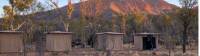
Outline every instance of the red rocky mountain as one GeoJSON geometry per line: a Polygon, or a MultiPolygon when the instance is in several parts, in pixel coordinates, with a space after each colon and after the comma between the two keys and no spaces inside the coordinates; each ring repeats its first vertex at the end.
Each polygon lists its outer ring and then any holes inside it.
{"type": "MultiPolygon", "coordinates": [[[[72,17],[79,17],[81,12],[79,11],[81,10],[80,7],[81,4],[84,4],[82,10],[84,15],[90,16],[99,15],[103,15],[103,17],[107,18],[112,17],[110,16],[114,13],[121,13],[119,14],[123,13],[126,14],[130,13],[139,12],[148,14],[157,15],[161,14],[161,13],[173,11],[174,8],[177,8],[177,6],[170,4],[163,0],[88,0],[86,1],[74,4],[74,9],[72,17]],[[115,11],[116,10],[118,11],[115,11]]],[[[66,13],[67,9],[66,11],[67,6],[65,6],[58,9],[58,10],[62,11],[60,12],[55,11],[57,10],[51,10],[44,12],[40,12],[35,15],[41,16],[36,18],[39,18],[37,19],[44,18],[42,19],[47,18],[45,19],[54,18],[58,18],[57,16],[61,15],[63,18],[67,18],[66,14],[67,12],[66,13]]]]}
{"type": "MultiPolygon", "coordinates": [[[[169,12],[173,11],[174,8],[177,8],[177,6],[170,4],[163,0],[88,0],[83,2],[82,2],[74,4],[73,3],[74,9],[74,10],[72,14],[73,19],[76,18],[76,19],[80,17],[81,9],[83,13],[83,14],[87,16],[95,16],[100,15],[105,19],[109,19],[113,16],[111,15],[115,13],[121,14],[125,14],[137,12],[153,15],[159,15],[165,12],[169,12]],[[81,4],[85,4],[81,7],[83,8],[80,8],[81,4]]],[[[34,14],[33,18],[37,20],[44,20],[56,22],[54,21],[61,21],[58,19],[63,18],[61,19],[66,19],[67,17],[67,9],[66,11],[67,6],[63,6],[65,7],[58,8],[57,10],[55,9],[43,12],[39,12],[34,14]],[[60,12],[56,11],[59,10],[60,12]]],[[[57,28],[63,28],[63,26],[59,24],[58,26],[61,26],[57,28]]]]}

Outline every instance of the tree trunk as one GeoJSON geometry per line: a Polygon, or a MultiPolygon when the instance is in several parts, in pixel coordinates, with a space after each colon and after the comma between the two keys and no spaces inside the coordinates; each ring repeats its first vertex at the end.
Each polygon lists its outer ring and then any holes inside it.
{"type": "Polygon", "coordinates": [[[116,31],[115,26],[115,18],[113,16],[112,21],[112,32],[115,32],[116,31]]]}
{"type": "Polygon", "coordinates": [[[122,16],[121,21],[122,19],[121,26],[121,33],[125,33],[126,29],[126,20],[124,16],[122,16]]]}
{"type": "Polygon", "coordinates": [[[185,26],[184,28],[183,34],[183,38],[182,41],[183,39],[182,47],[183,49],[182,48],[184,54],[186,51],[187,38],[187,30],[185,26]]]}
{"type": "Polygon", "coordinates": [[[69,27],[71,20],[71,15],[68,15],[68,23],[67,21],[66,25],[64,21],[63,23],[65,27],[65,31],[68,32],[69,32],[69,27]]]}
{"type": "Polygon", "coordinates": [[[45,41],[44,40],[45,36],[44,31],[40,30],[35,30],[37,31],[33,34],[36,36],[36,41],[37,39],[36,44],[36,51],[38,52],[38,56],[44,56],[45,46],[45,41]]]}
{"type": "Polygon", "coordinates": [[[69,23],[67,23],[66,26],[65,30],[67,31],[65,32],[69,32],[69,23]]]}
{"type": "Polygon", "coordinates": [[[23,41],[23,49],[24,47],[23,52],[23,56],[26,56],[26,49],[25,44],[26,46],[24,39],[23,41]]]}

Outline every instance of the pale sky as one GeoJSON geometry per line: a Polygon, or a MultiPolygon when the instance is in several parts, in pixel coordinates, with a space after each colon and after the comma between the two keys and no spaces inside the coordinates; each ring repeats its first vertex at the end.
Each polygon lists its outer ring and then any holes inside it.
{"type": "MultiPolygon", "coordinates": [[[[8,3],[9,0],[0,0],[0,17],[2,17],[3,13],[3,9],[1,8],[5,5],[9,5],[9,1],[8,3]]],[[[68,0],[57,0],[59,7],[62,7],[66,5],[68,0]]],[[[180,0],[164,0],[167,1],[169,3],[174,4],[178,6],[180,6],[178,1],[180,0]]],[[[78,0],[72,0],[73,3],[78,3],[80,1],[78,0]]],[[[38,0],[41,1],[45,1],[43,0],[38,0]]]]}

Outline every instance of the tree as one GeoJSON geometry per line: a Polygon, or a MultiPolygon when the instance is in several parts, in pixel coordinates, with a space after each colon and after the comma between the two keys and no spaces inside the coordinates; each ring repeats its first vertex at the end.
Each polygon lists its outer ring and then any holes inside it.
{"type": "Polygon", "coordinates": [[[4,12],[4,16],[3,21],[4,19],[2,26],[3,28],[4,26],[4,30],[8,30],[11,29],[12,31],[13,27],[10,26],[13,24],[10,24],[12,19],[14,18],[12,18],[14,13],[13,14],[11,6],[4,6],[3,8],[4,12]]]}
{"type": "Polygon", "coordinates": [[[170,28],[174,27],[172,25],[173,21],[172,23],[172,18],[170,14],[166,13],[164,14],[163,15],[163,21],[161,22],[164,22],[164,31],[166,39],[165,37],[164,41],[166,45],[165,44],[166,47],[169,51],[169,56],[171,56],[171,50],[174,50],[172,49],[173,47],[175,38],[174,40],[171,34],[172,29],[170,28]]]}
{"type": "Polygon", "coordinates": [[[9,0],[10,4],[11,4],[12,12],[16,12],[15,16],[16,14],[19,18],[20,16],[22,20],[23,18],[22,22],[23,20],[23,24],[20,25],[23,25],[24,24],[22,31],[23,29],[23,46],[24,44],[23,48],[24,46],[23,53],[24,51],[23,56],[26,56],[26,52],[28,51],[27,49],[27,45],[33,44],[32,43],[34,38],[36,38],[37,39],[36,42],[37,42],[36,44],[36,48],[39,53],[38,56],[43,56],[44,54],[43,55],[44,49],[44,43],[42,39],[44,37],[42,37],[44,33],[44,30],[47,30],[45,29],[41,30],[41,28],[38,32],[38,29],[41,27],[38,27],[37,22],[36,24],[35,20],[31,19],[34,18],[31,16],[34,16],[35,12],[43,10],[45,8],[42,8],[41,3],[37,3],[37,0],[9,0]],[[40,32],[42,36],[35,34],[36,33],[40,34],[40,32]],[[37,38],[36,37],[37,35],[37,38]]]}
{"type": "Polygon", "coordinates": [[[194,10],[192,10],[196,5],[197,7],[197,0],[179,0],[180,4],[181,4],[182,8],[181,7],[177,13],[178,17],[178,18],[181,24],[183,29],[182,30],[181,32],[182,36],[182,43],[183,53],[187,52],[186,51],[186,45],[188,42],[187,43],[188,39],[188,31],[192,30],[190,29],[192,24],[191,25],[192,21],[196,18],[194,18],[194,14],[193,13],[195,12],[191,12],[194,10]]]}
{"type": "Polygon", "coordinates": [[[132,12],[132,14],[134,18],[133,19],[136,24],[135,30],[136,32],[140,32],[144,31],[144,25],[146,21],[144,20],[146,20],[145,16],[146,15],[142,13],[135,11],[137,12],[132,12]]]}
{"type": "Polygon", "coordinates": [[[72,1],[70,0],[68,1],[67,10],[68,21],[67,26],[65,23],[64,25],[67,32],[69,31],[69,24],[72,19],[71,20],[72,13],[74,9],[72,3],[72,1]]]}
{"type": "Polygon", "coordinates": [[[35,0],[24,0],[26,1],[22,0],[9,0],[9,2],[11,6],[8,8],[7,6],[7,9],[6,8],[6,7],[5,5],[5,10],[7,10],[9,10],[10,12],[11,13],[7,15],[9,15],[11,19],[10,20],[10,26],[11,30],[15,31],[16,30],[20,29],[22,26],[23,25],[28,21],[30,21],[30,19],[27,19],[21,23],[16,24],[17,26],[15,29],[14,26],[15,28],[14,23],[14,19],[15,21],[14,16],[18,15],[22,15],[25,14],[21,11],[26,11],[27,13],[28,9],[31,9],[29,8],[33,6],[32,5],[37,1],[35,0]],[[18,12],[22,12],[22,14],[20,13],[16,13],[18,12]]]}
{"type": "Polygon", "coordinates": [[[86,13],[91,13],[87,11],[88,12],[86,12],[88,5],[87,7],[87,3],[83,2],[86,0],[80,0],[80,7],[79,5],[80,9],[80,19],[79,24],[80,22],[79,27],[79,29],[75,30],[79,32],[80,33],[75,33],[75,34],[80,36],[78,37],[81,41],[81,44],[82,42],[85,48],[86,44],[86,42],[88,38],[87,34],[88,34],[90,33],[86,33],[85,29],[86,30],[87,23],[88,23],[86,19],[86,13]]]}
{"type": "Polygon", "coordinates": [[[25,22],[19,23],[20,22],[14,23],[15,20],[16,22],[16,19],[14,19],[15,15],[15,12],[14,12],[12,7],[10,6],[4,6],[3,8],[4,12],[4,16],[3,21],[4,19],[3,24],[4,30],[8,30],[15,31],[21,28],[23,24],[24,26],[25,22]]]}
{"type": "Polygon", "coordinates": [[[102,30],[98,30],[102,27],[101,21],[102,23],[101,17],[100,19],[103,10],[100,9],[103,9],[103,5],[102,0],[89,0],[85,1],[83,0],[79,0],[81,1],[80,4],[80,17],[81,15],[80,22],[81,20],[81,25],[80,25],[82,29],[79,30],[85,31],[80,34],[84,36],[81,36],[82,44],[83,42],[86,46],[85,42],[86,44],[87,40],[90,42],[94,42],[93,39],[95,39],[96,35],[96,32],[98,32],[102,30]],[[89,34],[84,34],[84,33],[88,33],[89,34]],[[90,40],[92,41],[89,41],[90,40]]]}
{"type": "MultiPolygon", "coordinates": [[[[116,3],[112,2],[110,7],[113,13],[117,14],[117,16],[118,14],[121,19],[120,27],[120,29],[121,27],[120,32],[125,33],[126,31],[126,20],[125,16],[126,18],[126,13],[122,11],[116,3]]],[[[115,23],[115,19],[112,19],[113,23],[113,24],[112,28],[114,29],[115,28],[115,24],[114,23],[115,23]]]]}
{"type": "Polygon", "coordinates": [[[32,4],[37,0],[9,0],[9,2],[13,8],[15,8],[21,11],[24,11],[26,9],[31,8],[29,7],[33,5],[32,4]]]}

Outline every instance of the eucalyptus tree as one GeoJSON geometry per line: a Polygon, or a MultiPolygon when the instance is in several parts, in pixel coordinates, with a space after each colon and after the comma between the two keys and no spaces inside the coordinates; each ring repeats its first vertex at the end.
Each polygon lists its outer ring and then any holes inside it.
{"type": "Polygon", "coordinates": [[[3,7],[4,13],[3,23],[2,26],[4,30],[10,30],[8,29],[12,30],[13,28],[13,24],[10,24],[13,22],[10,22],[14,19],[12,17],[14,16],[14,12],[12,10],[11,6],[7,6],[7,5],[3,7]]]}
{"type": "MultiPolygon", "coordinates": [[[[120,23],[120,32],[125,33],[126,32],[126,18],[125,18],[127,14],[124,11],[123,12],[121,8],[119,8],[119,6],[115,2],[111,2],[111,4],[110,7],[113,13],[119,15],[120,18],[122,19],[120,21],[122,22],[120,23]]],[[[112,20],[113,21],[113,25],[112,28],[114,29],[115,28],[114,25],[115,25],[114,23],[115,23],[115,19],[112,20]]],[[[114,30],[113,31],[114,31],[114,30]]]]}
{"type": "Polygon", "coordinates": [[[65,24],[65,28],[68,33],[69,31],[69,27],[71,19],[72,21],[72,16],[71,18],[74,8],[71,0],[68,0],[67,10],[68,22],[69,23],[65,24]]]}
{"type": "Polygon", "coordinates": [[[192,26],[191,26],[193,22],[197,17],[196,17],[194,12],[193,11],[194,7],[198,6],[197,0],[179,0],[180,4],[182,7],[181,6],[180,11],[179,9],[177,13],[179,21],[180,22],[183,29],[181,30],[182,38],[182,43],[183,53],[187,52],[186,51],[186,45],[188,42],[188,31],[190,31],[192,26]]]}
{"type": "Polygon", "coordinates": [[[16,24],[17,19],[15,19],[16,15],[15,12],[11,6],[6,5],[6,6],[3,7],[4,12],[3,25],[2,27],[4,27],[4,30],[8,30],[13,31],[19,30],[24,24],[25,22],[20,23],[22,22],[17,22],[16,24]]]}
{"type": "Polygon", "coordinates": [[[85,47],[87,44],[88,39],[93,38],[95,36],[95,32],[98,30],[96,30],[97,26],[96,28],[96,22],[98,21],[97,17],[94,17],[100,12],[94,11],[97,10],[100,8],[97,9],[96,6],[95,2],[96,4],[96,0],[86,0],[88,1],[84,0],[80,0],[80,17],[81,15],[80,20],[81,24],[80,25],[81,29],[79,30],[83,32],[80,32],[80,35],[83,35],[80,37],[82,42],[84,45],[85,47]]]}
{"type": "MultiPolygon", "coordinates": [[[[18,15],[23,16],[30,14],[28,13],[31,12],[29,13],[33,12],[31,10],[33,6],[34,4],[35,6],[36,0],[9,0],[10,5],[11,5],[12,10],[13,14],[15,11],[15,14],[14,15],[20,16],[18,15]]],[[[29,16],[28,15],[29,18],[24,19],[23,17],[24,20],[22,24],[20,25],[22,25],[26,23],[27,24],[32,22],[29,16]]],[[[11,20],[11,22],[15,21],[13,20],[15,19],[11,20]]],[[[13,24],[12,22],[11,24],[13,24]]],[[[12,25],[11,27],[13,27],[12,25]]],[[[14,18],[14,17],[13,16],[13,18],[14,18]]]]}
{"type": "MultiPolygon", "coordinates": [[[[39,53],[38,56],[43,56],[44,46],[43,46],[44,44],[42,38],[44,37],[41,37],[41,36],[34,33],[38,32],[43,33],[46,31],[42,31],[46,29],[40,30],[42,29],[36,27],[39,27],[37,21],[33,19],[35,15],[35,13],[40,11],[44,11],[44,8],[41,2],[38,2],[38,0],[9,0],[9,2],[11,6],[13,12],[16,12],[15,15],[19,16],[19,17],[24,20],[22,20],[24,25],[22,31],[23,29],[23,37],[24,51],[23,49],[24,53],[23,56],[26,56],[26,52],[28,51],[27,49],[27,45],[31,45],[35,36],[40,36],[40,37],[35,38],[39,40],[36,40],[37,44],[36,42],[36,48],[39,53]],[[40,31],[37,31],[38,30],[40,31]]],[[[37,17],[38,17],[40,16],[35,16],[37,17]]]]}
{"type": "Polygon", "coordinates": [[[164,28],[163,26],[164,30],[163,32],[164,34],[163,35],[167,38],[164,38],[164,43],[166,47],[169,51],[169,56],[171,56],[171,51],[172,51],[175,44],[174,40],[175,41],[176,40],[173,36],[172,34],[173,30],[172,28],[174,27],[173,24],[173,20],[171,19],[173,19],[172,15],[168,14],[170,13],[164,13],[166,14],[162,14],[163,21],[162,21],[164,24],[164,28]]]}

